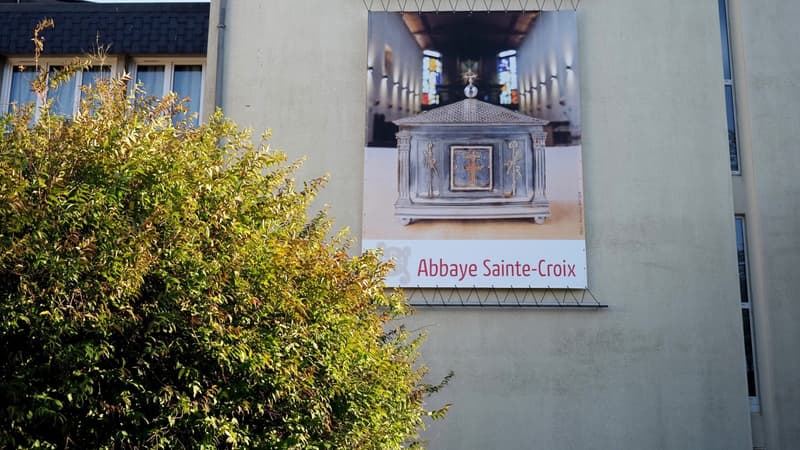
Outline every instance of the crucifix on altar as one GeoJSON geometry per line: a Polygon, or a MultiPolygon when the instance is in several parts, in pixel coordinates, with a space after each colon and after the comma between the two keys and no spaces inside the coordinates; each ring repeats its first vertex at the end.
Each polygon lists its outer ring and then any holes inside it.
{"type": "Polygon", "coordinates": [[[473,98],[477,96],[478,89],[474,85],[475,78],[476,80],[478,75],[470,69],[462,75],[464,80],[468,83],[464,90],[465,96],[468,98],[473,98]]]}
{"type": "Polygon", "coordinates": [[[463,168],[468,171],[470,183],[469,181],[470,188],[477,186],[477,175],[478,171],[484,167],[479,164],[480,156],[478,152],[472,151],[467,154],[466,158],[468,162],[463,168]]]}
{"type": "Polygon", "coordinates": [[[462,191],[475,190],[488,190],[492,189],[492,146],[454,146],[450,147],[451,173],[451,190],[458,190],[462,191]]]}

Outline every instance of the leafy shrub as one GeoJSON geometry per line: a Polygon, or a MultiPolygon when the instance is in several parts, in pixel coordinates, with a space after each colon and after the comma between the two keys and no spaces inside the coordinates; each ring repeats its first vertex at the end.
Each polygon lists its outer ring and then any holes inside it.
{"type": "Polygon", "coordinates": [[[103,82],[86,92],[79,111],[70,119],[51,114],[47,104],[37,112],[31,105],[14,109],[0,120],[3,138],[0,142],[0,448],[396,448],[413,440],[424,416],[442,413],[424,411],[423,395],[437,388],[422,384],[423,369],[415,368],[418,340],[411,339],[401,330],[385,333],[386,322],[407,312],[402,297],[386,293],[382,280],[388,268],[373,252],[351,258],[347,253],[347,238],[342,233],[330,239],[331,223],[323,212],[309,218],[306,211],[323,180],[317,179],[297,185],[292,175],[298,164],[287,164],[285,155],[253,141],[251,135],[217,113],[201,126],[173,122],[181,103],[174,97],[132,99],[124,77],[103,82]]]}

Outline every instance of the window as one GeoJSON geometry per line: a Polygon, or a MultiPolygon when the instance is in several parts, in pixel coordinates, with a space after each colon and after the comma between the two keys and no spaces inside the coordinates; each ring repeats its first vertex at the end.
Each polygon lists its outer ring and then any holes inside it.
{"type": "Polygon", "coordinates": [[[436,105],[440,103],[440,97],[438,87],[441,83],[442,79],[442,70],[441,53],[430,50],[423,51],[422,90],[421,102],[423,106],[432,105],[436,105]]]}
{"type": "MultiPolygon", "coordinates": [[[[114,65],[93,66],[77,73],[54,89],[48,89],[45,98],[39,98],[31,89],[31,83],[37,76],[35,61],[30,58],[22,59],[9,59],[2,73],[2,84],[0,84],[0,112],[9,112],[13,105],[35,104],[37,110],[42,107],[44,101],[52,101],[51,112],[70,117],[77,111],[82,95],[81,87],[94,85],[98,79],[111,76],[115,71],[114,65]]],[[[181,120],[188,115],[197,114],[193,121],[194,125],[199,122],[202,100],[204,60],[186,58],[174,60],[136,60],[130,70],[133,74],[133,78],[142,84],[148,95],[161,96],[171,91],[186,99],[187,112],[179,115],[175,120],[181,120]]],[[[65,58],[40,60],[40,65],[52,77],[70,61],[65,58]]]]}
{"type": "Polygon", "coordinates": [[[497,66],[498,78],[498,82],[500,86],[500,95],[499,100],[501,105],[519,105],[519,93],[517,71],[517,54],[516,50],[506,50],[498,54],[497,66]]]}
{"type": "Polygon", "coordinates": [[[170,61],[166,60],[137,60],[134,65],[134,74],[133,78],[137,83],[141,83],[147,95],[162,96],[169,92],[174,92],[181,98],[186,100],[187,112],[177,116],[176,121],[183,120],[183,118],[195,114],[192,123],[198,125],[201,112],[203,84],[203,61],[191,59],[170,61]]]}
{"type": "Polygon", "coordinates": [[[735,219],[737,254],[740,294],[740,298],[744,336],[744,344],[746,363],[748,390],[748,394],[751,399],[751,409],[754,411],[760,411],[760,406],[758,395],[757,376],[755,362],[755,343],[753,329],[753,319],[752,308],[749,289],[746,233],[744,217],[736,215],[735,219]]]}
{"type": "Polygon", "coordinates": [[[728,133],[728,141],[731,171],[738,174],[740,170],[737,138],[736,113],[734,84],[732,76],[728,19],[727,8],[727,0],[718,0],[723,64],[724,88],[726,105],[726,109],[728,133]]]}
{"type": "Polygon", "coordinates": [[[7,74],[3,79],[8,81],[3,84],[8,84],[10,92],[3,103],[6,105],[5,111],[11,111],[12,104],[21,105],[36,102],[36,95],[31,89],[31,84],[36,77],[36,73],[33,66],[27,66],[17,65],[12,67],[9,63],[7,74]]]}
{"type": "MultiPolygon", "coordinates": [[[[37,109],[42,107],[44,99],[38,97],[31,89],[31,83],[37,76],[34,60],[11,60],[6,66],[3,76],[3,82],[0,96],[3,112],[11,111],[12,105],[19,106],[30,103],[35,104],[37,109]]],[[[81,87],[94,84],[98,78],[110,76],[112,68],[107,65],[102,66],[92,66],[83,71],[77,73],[62,83],[56,88],[48,88],[45,100],[52,101],[51,112],[68,117],[73,115],[77,109],[82,95],[81,87]]],[[[53,63],[40,62],[40,66],[48,71],[48,76],[53,76],[64,67],[65,61],[57,61],[53,63]]]]}

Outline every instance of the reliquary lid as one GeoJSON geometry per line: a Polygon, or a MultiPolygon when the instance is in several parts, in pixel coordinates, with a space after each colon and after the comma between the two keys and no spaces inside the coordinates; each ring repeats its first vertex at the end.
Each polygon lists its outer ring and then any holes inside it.
{"type": "Polygon", "coordinates": [[[472,98],[468,98],[458,102],[423,112],[416,115],[395,120],[394,123],[399,126],[418,125],[468,125],[472,124],[491,125],[512,125],[543,126],[550,122],[545,120],[528,116],[508,109],[472,98]]]}

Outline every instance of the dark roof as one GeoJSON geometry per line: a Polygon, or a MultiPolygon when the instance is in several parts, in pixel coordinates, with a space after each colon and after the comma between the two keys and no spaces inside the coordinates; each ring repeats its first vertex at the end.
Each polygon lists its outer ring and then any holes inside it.
{"type": "Polygon", "coordinates": [[[33,53],[33,29],[42,19],[53,18],[56,27],[45,30],[42,34],[45,38],[44,55],[73,54],[85,54],[95,48],[98,41],[102,45],[110,45],[109,52],[113,54],[206,54],[209,14],[209,3],[152,3],[130,4],[60,3],[47,3],[0,4],[0,55],[29,55],[33,53]]]}
{"type": "Polygon", "coordinates": [[[540,126],[547,125],[548,121],[532,117],[498,106],[472,98],[469,98],[458,102],[423,112],[414,116],[398,119],[393,122],[399,126],[416,125],[526,125],[540,126]]]}

